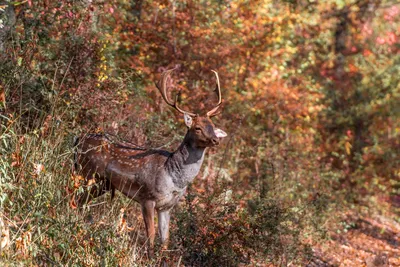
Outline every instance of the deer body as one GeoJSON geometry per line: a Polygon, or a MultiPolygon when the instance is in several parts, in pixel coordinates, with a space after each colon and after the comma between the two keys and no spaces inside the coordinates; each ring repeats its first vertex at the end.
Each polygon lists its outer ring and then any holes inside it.
{"type": "MultiPolygon", "coordinates": [[[[163,73],[160,90],[164,99],[167,103],[183,113],[188,130],[183,141],[175,152],[170,152],[163,150],[146,149],[128,143],[115,140],[112,136],[105,134],[90,134],[82,137],[76,141],[77,151],[75,158],[75,169],[80,171],[87,182],[92,181],[96,184],[84,193],[79,200],[80,204],[87,202],[93,197],[97,197],[110,190],[113,197],[115,188],[128,197],[140,203],[149,241],[149,255],[152,256],[153,252],[155,232],[154,223],[155,210],[158,214],[158,226],[162,244],[166,247],[169,236],[169,229],[170,211],[178,202],[185,192],[188,184],[192,182],[199,172],[204,159],[206,148],[218,145],[221,138],[225,137],[226,133],[214,126],[210,119],[218,108],[215,108],[204,116],[182,111],[176,104],[171,102],[166,95],[166,80],[172,70],[163,73]]],[[[220,90],[217,76],[218,91],[220,90]]]]}
{"type": "MultiPolygon", "coordinates": [[[[77,160],[82,167],[81,173],[85,177],[111,182],[112,187],[118,190],[128,197],[129,197],[140,203],[144,200],[149,200],[154,199],[156,209],[168,209],[175,205],[178,200],[177,196],[184,193],[187,185],[195,178],[200,170],[204,158],[205,148],[193,148],[190,143],[184,141],[174,153],[163,150],[146,150],[133,147],[122,146],[107,135],[94,134],[81,137],[78,147],[79,153],[77,160]]],[[[103,192],[112,189],[104,187],[103,192]]]]}

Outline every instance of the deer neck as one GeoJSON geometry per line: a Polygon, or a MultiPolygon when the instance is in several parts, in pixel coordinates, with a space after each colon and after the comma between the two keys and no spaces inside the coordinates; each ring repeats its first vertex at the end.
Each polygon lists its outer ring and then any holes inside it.
{"type": "Polygon", "coordinates": [[[166,167],[167,171],[172,178],[174,183],[177,187],[182,188],[186,187],[190,183],[191,183],[197,174],[198,174],[204,159],[205,148],[195,147],[193,143],[188,137],[188,135],[186,135],[184,140],[178,148],[169,158],[166,163],[166,167]]]}

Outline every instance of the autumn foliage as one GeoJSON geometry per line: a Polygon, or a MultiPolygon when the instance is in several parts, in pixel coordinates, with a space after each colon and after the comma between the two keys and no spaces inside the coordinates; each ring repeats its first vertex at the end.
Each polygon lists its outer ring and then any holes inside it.
{"type": "MultiPolygon", "coordinates": [[[[113,0],[109,1],[14,1],[2,0],[0,6],[0,230],[11,237],[0,247],[0,259],[11,264],[22,262],[34,265],[52,264],[94,266],[100,263],[112,266],[156,264],[164,256],[172,263],[188,266],[289,265],[304,266],[321,261],[341,263],[317,252],[330,253],[320,247],[363,224],[348,214],[353,213],[363,216],[383,215],[398,221],[400,209],[400,74],[400,4],[390,0],[280,1],[142,1],[113,0]],[[215,122],[228,133],[227,141],[218,148],[209,150],[201,172],[173,216],[170,251],[160,252],[156,260],[148,261],[145,253],[146,241],[138,207],[121,195],[111,202],[107,195],[84,209],[77,209],[70,196],[80,188],[80,177],[71,175],[73,137],[83,132],[107,132],[148,147],[163,147],[172,151],[178,146],[185,132],[182,119],[164,103],[154,84],[162,72],[177,66],[172,80],[174,96],[181,89],[183,106],[195,112],[207,111],[214,104],[212,68],[220,74],[223,99],[223,111],[215,122]]],[[[399,254],[392,246],[374,254],[390,252],[386,259],[393,265],[399,254]]],[[[367,265],[369,254],[360,262],[367,265]]],[[[380,222],[382,229],[392,227],[380,222]]]]}

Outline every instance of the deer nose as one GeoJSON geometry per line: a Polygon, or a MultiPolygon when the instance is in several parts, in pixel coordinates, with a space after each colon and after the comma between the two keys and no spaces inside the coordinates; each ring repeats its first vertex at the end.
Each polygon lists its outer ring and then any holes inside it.
{"type": "Polygon", "coordinates": [[[213,139],[211,140],[213,145],[218,145],[219,143],[219,138],[217,137],[213,137],[215,138],[211,138],[213,139]]]}

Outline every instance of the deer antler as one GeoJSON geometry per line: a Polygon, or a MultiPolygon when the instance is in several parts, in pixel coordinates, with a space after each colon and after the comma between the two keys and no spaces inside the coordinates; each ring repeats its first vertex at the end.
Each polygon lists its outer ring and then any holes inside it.
{"type": "Polygon", "coordinates": [[[214,91],[215,91],[218,97],[218,102],[216,106],[211,110],[207,112],[207,116],[210,117],[216,116],[218,114],[217,111],[219,109],[222,102],[221,92],[219,78],[218,73],[216,71],[212,70],[216,76],[216,87],[214,91]]]}
{"type": "Polygon", "coordinates": [[[175,70],[177,68],[173,68],[164,72],[160,81],[158,85],[157,83],[156,85],[160,92],[162,96],[162,97],[167,104],[180,112],[184,114],[186,113],[187,114],[194,117],[196,116],[196,114],[184,110],[179,107],[177,103],[180,98],[181,92],[179,91],[175,98],[174,102],[173,102],[168,98],[167,93],[167,81],[170,76],[171,72],[175,70]]]}

